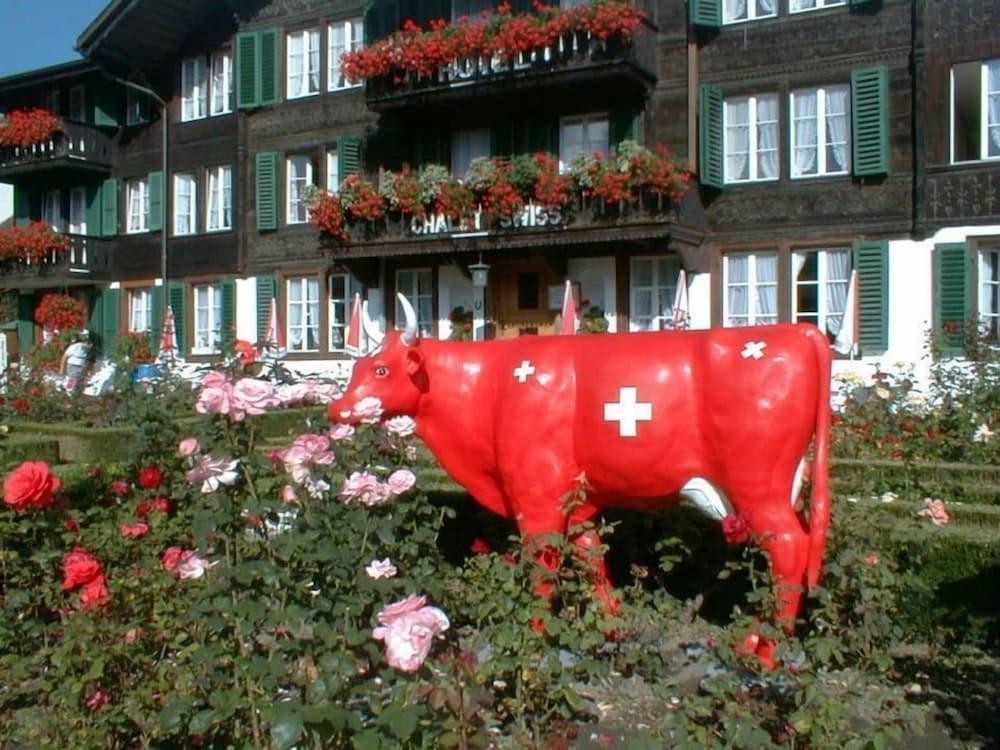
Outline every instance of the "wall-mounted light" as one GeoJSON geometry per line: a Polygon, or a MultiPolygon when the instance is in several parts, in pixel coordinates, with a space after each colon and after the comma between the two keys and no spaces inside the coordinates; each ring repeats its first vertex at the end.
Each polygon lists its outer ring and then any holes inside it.
{"type": "Polygon", "coordinates": [[[480,262],[473,264],[468,267],[471,274],[474,287],[481,288],[485,288],[487,285],[488,272],[490,267],[488,264],[483,264],[480,258],[480,262]]]}

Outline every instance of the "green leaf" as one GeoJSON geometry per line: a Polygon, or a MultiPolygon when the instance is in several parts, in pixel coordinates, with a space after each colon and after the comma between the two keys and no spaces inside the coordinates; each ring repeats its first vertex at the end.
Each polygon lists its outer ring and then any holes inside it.
{"type": "Polygon", "coordinates": [[[291,715],[286,711],[282,711],[283,717],[271,725],[271,736],[275,747],[279,750],[286,750],[295,745],[303,734],[304,728],[302,721],[298,715],[291,715]]]}
{"type": "Polygon", "coordinates": [[[188,727],[189,734],[205,734],[211,727],[214,720],[214,710],[208,709],[195,714],[190,721],[188,727]]]}

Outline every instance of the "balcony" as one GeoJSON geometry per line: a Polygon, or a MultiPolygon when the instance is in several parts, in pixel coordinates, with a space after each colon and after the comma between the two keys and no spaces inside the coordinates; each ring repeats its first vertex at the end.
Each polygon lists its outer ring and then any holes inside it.
{"type": "Polygon", "coordinates": [[[0,147],[0,178],[4,178],[47,170],[94,170],[108,172],[111,165],[112,141],[106,134],[90,126],[67,122],[63,124],[65,131],[45,141],[28,147],[0,147]]]}
{"type": "Polygon", "coordinates": [[[54,254],[42,262],[18,261],[7,261],[0,265],[0,282],[3,286],[30,289],[54,286],[78,286],[110,281],[112,264],[113,244],[110,240],[79,235],[69,235],[70,247],[69,252],[54,254]]]}
{"type": "Polygon", "coordinates": [[[584,31],[565,33],[556,46],[538,48],[519,54],[512,60],[486,56],[457,59],[428,76],[409,74],[403,77],[386,76],[369,79],[366,85],[366,97],[370,109],[381,112],[420,106],[445,106],[459,102],[466,103],[472,98],[501,97],[516,93],[519,97],[530,91],[545,93],[564,91],[574,83],[585,84],[590,92],[602,86],[620,95],[624,92],[643,93],[656,82],[656,28],[644,19],[630,40],[614,36],[602,41],[584,31]]]}

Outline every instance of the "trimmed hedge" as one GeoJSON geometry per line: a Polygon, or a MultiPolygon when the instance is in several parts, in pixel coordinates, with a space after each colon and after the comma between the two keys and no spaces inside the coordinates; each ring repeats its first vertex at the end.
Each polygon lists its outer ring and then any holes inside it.
{"type": "Polygon", "coordinates": [[[135,428],[126,427],[106,428],[97,428],[81,424],[47,423],[16,423],[13,427],[17,436],[55,439],[58,444],[58,460],[65,463],[89,463],[127,460],[131,446],[135,443],[138,434],[135,428]]]}
{"type": "Polygon", "coordinates": [[[890,460],[835,458],[831,460],[831,482],[834,490],[841,494],[863,496],[891,491],[903,496],[916,497],[939,497],[948,502],[980,503],[1000,506],[1000,466],[996,465],[894,461],[890,460]]]}
{"type": "Polygon", "coordinates": [[[13,434],[4,439],[0,444],[0,466],[5,470],[23,461],[33,461],[42,460],[52,464],[58,463],[60,458],[60,448],[58,439],[31,435],[13,434]]]}

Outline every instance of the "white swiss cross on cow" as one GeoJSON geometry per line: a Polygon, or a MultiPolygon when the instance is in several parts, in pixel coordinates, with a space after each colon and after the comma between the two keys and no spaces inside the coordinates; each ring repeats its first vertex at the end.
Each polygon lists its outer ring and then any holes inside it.
{"type": "Polygon", "coordinates": [[[529,377],[535,373],[535,368],[528,360],[524,360],[513,372],[514,377],[517,379],[519,383],[525,383],[529,377]]]}
{"type": "Polygon", "coordinates": [[[652,402],[638,402],[637,387],[620,387],[619,392],[619,402],[609,402],[604,404],[604,420],[608,422],[618,422],[619,432],[620,437],[637,437],[638,421],[652,421],[652,402]]]}

